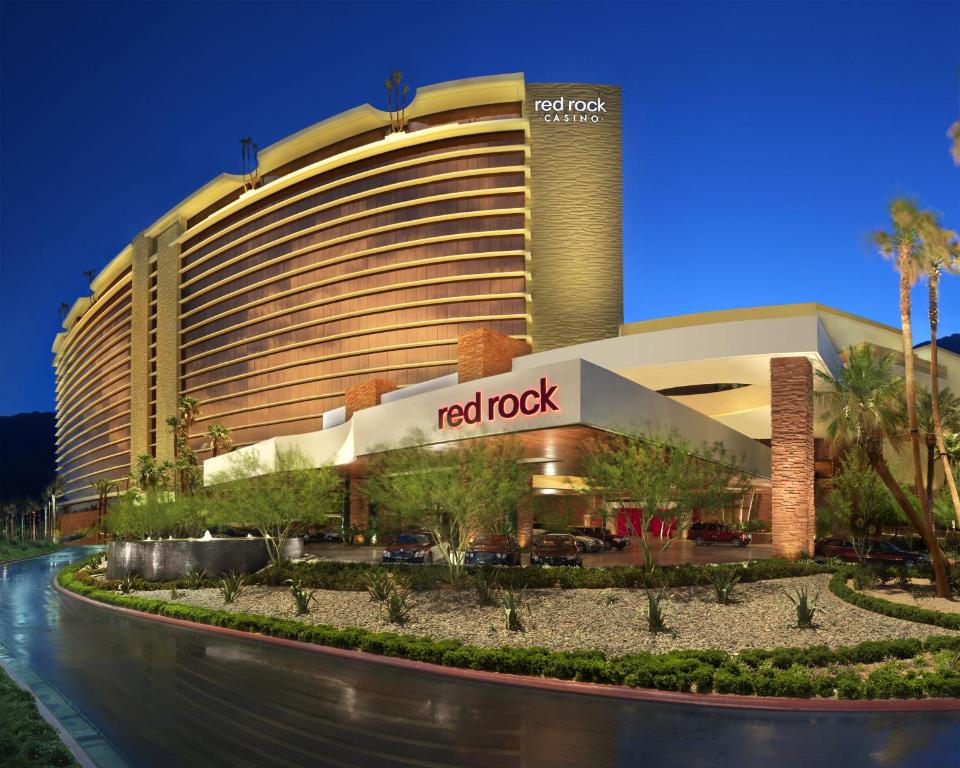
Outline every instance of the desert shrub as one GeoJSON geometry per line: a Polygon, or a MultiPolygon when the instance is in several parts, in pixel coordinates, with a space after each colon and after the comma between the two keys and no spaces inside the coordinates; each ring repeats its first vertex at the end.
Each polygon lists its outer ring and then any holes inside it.
{"type": "Polygon", "coordinates": [[[496,571],[491,572],[484,569],[478,569],[473,575],[473,582],[479,605],[484,606],[488,606],[493,604],[495,600],[495,592],[498,587],[498,576],[496,571]]]}
{"type": "MultiPolygon", "coordinates": [[[[384,569],[380,568],[369,572],[366,576],[366,590],[370,596],[371,600],[380,603],[384,603],[388,598],[395,585],[393,575],[384,569]]],[[[299,579],[297,583],[301,583],[299,579]]]]}
{"type": "Polygon", "coordinates": [[[648,630],[652,633],[668,632],[669,630],[666,624],[666,615],[665,606],[666,600],[664,591],[656,592],[647,589],[647,616],[648,630]]]}
{"type": "Polygon", "coordinates": [[[729,568],[724,567],[717,568],[713,576],[712,580],[715,591],[717,602],[721,604],[730,604],[733,590],[742,577],[741,572],[734,568],[729,568]]]}
{"type": "Polygon", "coordinates": [[[238,571],[232,571],[223,575],[219,581],[219,589],[225,604],[229,604],[233,603],[242,591],[245,583],[245,574],[238,571]]]}
{"type": "Polygon", "coordinates": [[[294,601],[297,615],[303,615],[309,613],[309,605],[311,601],[315,599],[314,594],[315,590],[309,592],[304,589],[299,581],[288,580],[289,590],[294,601]]]}
{"type": "Polygon", "coordinates": [[[814,620],[817,613],[822,612],[822,608],[817,605],[818,595],[816,595],[812,598],[809,597],[807,587],[796,589],[794,594],[786,593],[793,604],[795,608],[797,619],[797,627],[801,629],[814,628],[814,620]]]}
{"type": "Polygon", "coordinates": [[[503,608],[506,628],[511,631],[523,631],[524,628],[521,615],[522,605],[522,601],[520,597],[513,588],[508,587],[500,590],[500,597],[501,607],[503,608]]]}
{"type": "Polygon", "coordinates": [[[383,604],[390,622],[401,626],[408,621],[411,610],[408,604],[408,595],[406,591],[399,590],[395,582],[391,582],[389,590],[383,604]]]}

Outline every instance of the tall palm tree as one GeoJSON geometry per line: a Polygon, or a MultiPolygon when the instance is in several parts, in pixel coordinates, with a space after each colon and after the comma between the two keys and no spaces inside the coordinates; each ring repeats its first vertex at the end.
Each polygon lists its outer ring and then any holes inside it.
{"type": "MultiPolygon", "coordinates": [[[[960,274],[960,238],[957,233],[943,228],[935,214],[927,212],[921,220],[919,230],[922,256],[928,279],[928,309],[931,338],[930,363],[931,389],[931,411],[934,442],[939,452],[943,466],[945,482],[949,490],[956,518],[960,522],[960,499],[944,440],[944,409],[939,391],[938,347],[939,299],[940,276],[943,272],[960,274]]],[[[932,498],[928,496],[928,501],[932,504],[932,498]]]]}
{"type": "MultiPolygon", "coordinates": [[[[933,481],[937,459],[941,459],[945,472],[950,471],[949,455],[945,445],[941,447],[937,438],[937,429],[932,392],[921,387],[918,396],[918,425],[927,450],[926,465],[926,493],[928,506],[932,508],[934,497],[933,481]]],[[[944,434],[952,434],[960,432],[960,398],[952,393],[948,387],[939,393],[939,408],[940,428],[944,434]]]]}
{"type": "Polygon", "coordinates": [[[231,433],[230,429],[219,423],[209,424],[206,435],[207,440],[203,446],[211,449],[213,457],[217,457],[221,451],[229,447],[232,443],[231,433]]]}
{"type": "Polygon", "coordinates": [[[883,256],[893,261],[899,274],[899,296],[905,376],[905,397],[914,473],[914,487],[920,502],[924,522],[928,517],[926,495],[924,491],[920,439],[916,410],[916,382],[913,346],[910,293],[922,270],[922,248],[918,229],[926,218],[913,201],[901,198],[893,201],[889,207],[893,230],[889,233],[881,230],[874,233],[873,238],[883,256]]]}
{"type": "Polygon", "coordinates": [[[869,463],[889,490],[908,519],[928,547],[934,572],[938,597],[950,598],[951,592],[944,557],[931,526],[927,524],[925,513],[921,515],[891,471],[884,455],[885,443],[897,447],[903,436],[904,411],[903,406],[904,380],[893,373],[893,353],[881,351],[876,352],[868,345],[848,348],[845,366],[837,376],[819,371],[815,374],[829,385],[829,389],[813,393],[824,410],[821,418],[826,424],[827,434],[838,451],[855,444],[862,448],[869,463]]]}

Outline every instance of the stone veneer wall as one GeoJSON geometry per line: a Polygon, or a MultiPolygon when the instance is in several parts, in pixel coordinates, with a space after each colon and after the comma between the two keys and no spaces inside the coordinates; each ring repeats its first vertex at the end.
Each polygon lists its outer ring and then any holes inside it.
{"type": "Polygon", "coordinates": [[[622,185],[621,94],[619,86],[589,84],[527,83],[523,113],[530,123],[532,205],[531,242],[531,287],[534,352],[617,336],[623,318],[622,277],[622,185]],[[598,122],[576,122],[578,114],[537,110],[536,101],[565,99],[565,101],[603,99],[606,112],[596,114],[598,122]],[[559,116],[560,122],[545,119],[559,116]]]}
{"type": "Polygon", "coordinates": [[[349,386],[345,392],[345,402],[346,418],[348,419],[357,411],[375,406],[380,404],[382,395],[397,388],[396,383],[389,380],[378,378],[374,378],[349,386]]]}
{"type": "Polygon", "coordinates": [[[481,328],[463,334],[458,337],[457,349],[458,359],[458,381],[462,383],[512,371],[512,358],[531,353],[530,344],[525,341],[516,339],[488,328],[481,328]]]}
{"type": "Polygon", "coordinates": [[[815,532],[814,481],[813,392],[812,366],[806,357],[771,359],[772,493],[773,556],[794,558],[803,553],[812,555],[815,532]]]}

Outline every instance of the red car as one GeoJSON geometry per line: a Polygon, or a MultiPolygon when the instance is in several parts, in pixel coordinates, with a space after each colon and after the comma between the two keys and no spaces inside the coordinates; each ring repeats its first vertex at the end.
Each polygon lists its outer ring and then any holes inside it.
{"type": "MultiPolygon", "coordinates": [[[[910,568],[928,560],[926,554],[904,550],[887,541],[871,539],[867,543],[868,550],[865,556],[866,561],[874,563],[887,563],[893,565],[902,564],[910,568]]],[[[815,555],[823,557],[837,557],[850,562],[857,562],[859,558],[850,540],[829,538],[817,542],[815,546],[815,555]]]]}
{"type": "Polygon", "coordinates": [[[744,531],[737,530],[719,522],[699,522],[694,524],[688,529],[687,538],[694,541],[697,546],[702,546],[706,544],[721,543],[737,547],[745,547],[752,541],[752,536],[744,531]]]}

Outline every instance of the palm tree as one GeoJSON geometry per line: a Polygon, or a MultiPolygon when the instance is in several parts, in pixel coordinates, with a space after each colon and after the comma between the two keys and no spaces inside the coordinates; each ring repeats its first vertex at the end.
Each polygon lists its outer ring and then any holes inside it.
{"type": "Polygon", "coordinates": [[[168,478],[170,465],[167,461],[161,464],[148,454],[142,454],[137,457],[134,479],[141,491],[150,491],[166,485],[168,478]]]}
{"type": "Polygon", "coordinates": [[[917,280],[922,268],[922,246],[918,230],[925,220],[926,214],[920,212],[913,201],[901,198],[893,201],[889,207],[893,228],[890,233],[881,230],[874,233],[873,238],[883,256],[893,261],[899,274],[899,296],[905,376],[905,393],[908,424],[914,470],[914,485],[917,496],[920,500],[924,521],[928,520],[927,502],[923,484],[920,439],[916,410],[916,383],[911,314],[911,289],[917,280]]]}
{"type": "Polygon", "coordinates": [[[107,502],[110,491],[119,487],[120,481],[107,478],[101,478],[89,484],[97,493],[98,497],[97,516],[97,534],[99,538],[102,525],[102,520],[107,508],[107,502]]]}
{"type": "MultiPolygon", "coordinates": [[[[938,345],[939,299],[939,284],[941,272],[960,274],[960,240],[955,232],[943,228],[935,214],[927,212],[920,223],[921,252],[928,279],[928,309],[931,338],[930,363],[931,391],[931,416],[934,442],[940,454],[946,484],[949,490],[956,518],[960,522],[960,499],[944,440],[944,411],[939,390],[938,345]]],[[[928,481],[928,503],[932,503],[932,486],[928,481]]]]}
{"type": "Polygon", "coordinates": [[[870,465],[887,487],[910,522],[928,547],[934,572],[938,597],[950,598],[951,592],[944,557],[931,526],[927,524],[925,513],[920,515],[904,489],[894,477],[884,455],[885,442],[897,447],[903,436],[903,412],[904,380],[893,373],[893,354],[885,351],[876,352],[868,345],[848,348],[846,364],[837,376],[819,371],[815,374],[830,386],[829,390],[815,391],[815,396],[824,409],[821,419],[826,423],[827,434],[838,452],[855,445],[862,449],[870,465]]]}
{"type": "Polygon", "coordinates": [[[221,451],[229,447],[232,443],[231,433],[230,429],[218,423],[215,423],[208,426],[206,436],[207,440],[204,444],[205,448],[210,447],[213,457],[217,457],[221,451]]]}
{"type": "MultiPolygon", "coordinates": [[[[934,417],[934,405],[932,392],[921,387],[918,398],[918,424],[927,449],[927,473],[926,492],[928,507],[932,507],[934,496],[933,488],[936,460],[941,459],[945,472],[950,472],[949,454],[944,446],[938,445],[936,421],[934,417]]],[[[939,406],[940,428],[950,434],[960,432],[960,398],[952,393],[948,387],[939,393],[939,406]]]]}

